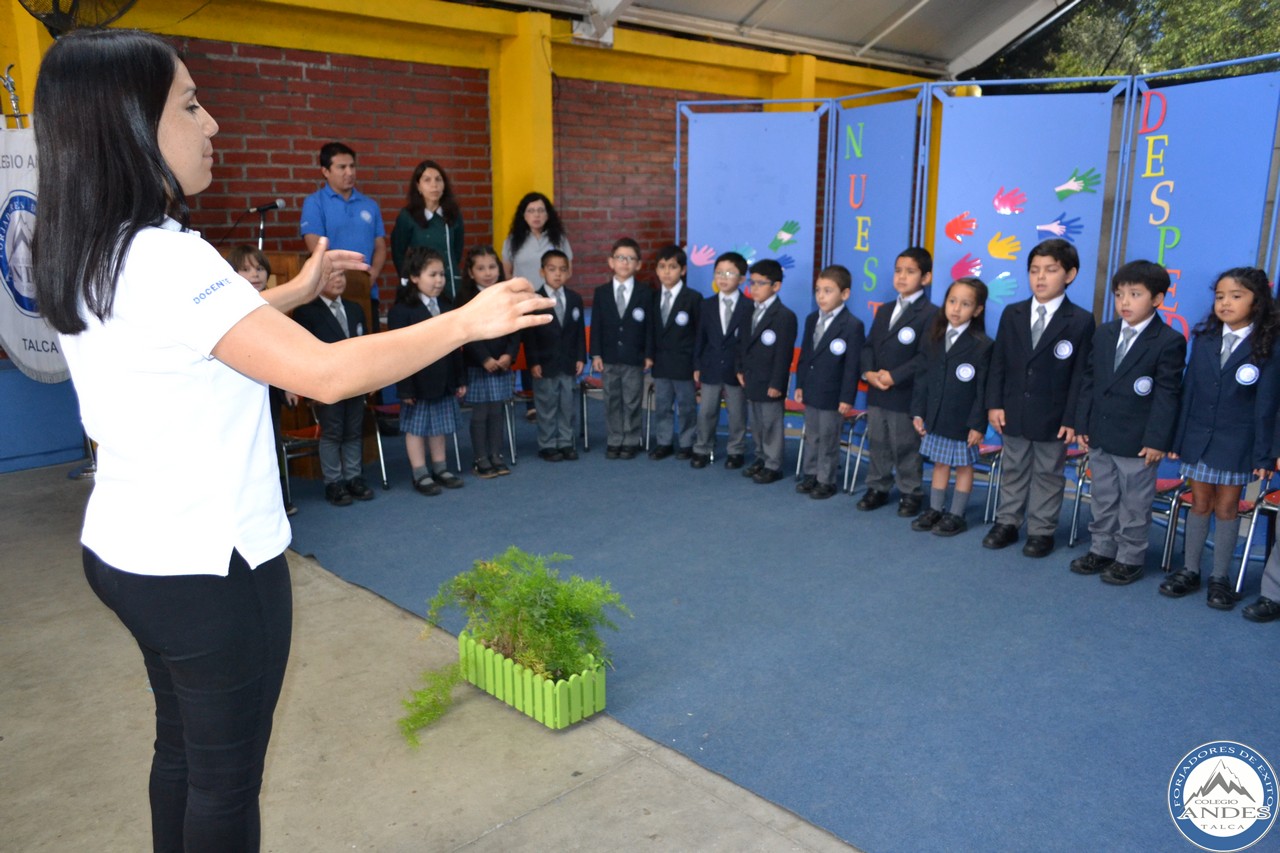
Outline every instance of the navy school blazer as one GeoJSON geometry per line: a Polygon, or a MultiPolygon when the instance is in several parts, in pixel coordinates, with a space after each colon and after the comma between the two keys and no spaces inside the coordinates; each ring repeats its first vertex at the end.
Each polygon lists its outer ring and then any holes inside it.
{"type": "MultiPolygon", "coordinates": [[[[456,349],[451,353],[396,383],[397,396],[403,399],[433,400],[452,395],[465,381],[462,349],[456,349]]],[[[388,313],[388,330],[407,327],[430,318],[428,309],[418,298],[407,304],[396,302],[388,313]]],[[[453,307],[448,298],[442,293],[437,299],[442,314],[453,307]]]]}
{"type": "Polygon", "coordinates": [[[700,315],[694,355],[695,370],[699,372],[699,379],[702,384],[724,384],[737,387],[736,364],[738,343],[744,331],[749,329],[754,303],[740,292],[731,315],[727,333],[722,327],[720,294],[714,294],[704,300],[700,315]]]}
{"type": "Polygon", "coordinates": [[[1237,346],[1224,366],[1219,366],[1222,335],[1220,331],[1196,336],[1184,379],[1182,399],[1173,449],[1183,461],[1193,465],[1199,462],[1223,471],[1242,472],[1261,467],[1271,468],[1275,464],[1277,451],[1275,431],[1277,406],[1280,402],[1280,359],[1275,348],[1263,364],[1255,365],[1252,360],[1252,334],[1237,346]]]}
{"type": "Polygon", "coordinates": [[[650,326],[652,338],[649,349],[653,354],[653,363],[651,374],[654,378],[691,381],[695,367],[694,356],[698,332],[698,323],[703,300],[701,293],[690,288],[686,282],[673,302],[667,322],[663,324],[661,316],[661,302],[664,289],[660,287],[653,295],[651,311],[652,322],[650,326]]]}
{"type": "Polygon", "coordinates": [[[970,328],[958,336],[949,352],[945,348],[945,338],[937,341],[926,339],[921,348],[923,357],[920,372],[915,379],[912,393],[911,414],[924,420],[927,431],[948,439],[967,441],[969,429],[985,432],[987,425],[987,410],[985,404],[985,390],[989,372],[993,341],[984,334],[974,334],[970,328]]]}
{"type": "Polygon", "coordinates": [[[1133,341],[1118,369],[1113,364],[1124,320],[1116,319],[1097,328],[1082,377],[1076,421],[1078,431],[1086,435],[1090,446],[1118,456],[1136,457],[1143,447],[1164,451],[1171,449],[1178,410],[1186,352],[1186,342],[1182,335],[1169,327],[1157,312],[1147,327],[1133,341]]]}
{"type": "Polygon", "coordinates": [[[752,332],[750,315],[744,325],[738,346],[737,369],[743,374],[745,397],[752,402],[782,402],[787,392],[797,332],[797,316],[777,298],[763,314],[757,327],[752,332]],[[779,389],[784,395],[780,398],[770,398],[767,392],[769,388],[779,389]]]}
{"type": "Polygon", "coordinates": [[[1037,346],[1033,350],[1030,340],[1032,298],[1007,307],[1001,316],[993,350],[987,386],[987,409],[1005,409],[1004,433],[1034,441],[1056,440],[1059,429],[1064,426],[1075,429],[1079,391],[1096,324],[1092,314],[1065,298],[1045,329],[1037,346]]]}
{"type": "MultiPolygon", "coordinates": [[[[536,365],[541,366],[544,377],[567,375],[573,378],[578,361],[586,363],[585,324],[583,301],[580,295],[567,288],[561,288],[565,298],[565,314],[563,323],[555,319],[553,309],[537,312],[553,315],[550,323],[528,329],[523,334],[526,362],[531,367],[536,365]]],[[[539,295],[548,296],[551,291],[545,286],[538,290],[539,295]]]]}
{"type": "Polygon", "coordinates": [[[292,316],[295,322],[307,329],[315,337],[322,342],[331,343],[337,342],[349,337],[362,336],[365,332],[363,309],[351,300],[342,299],[341,304],[345,310],[349,334],[344,334],[336,318],[321,298],[317,298],[293,310],[292,316]]]}
{"type": "Polygon", "coordinates": [[[913,380],[920,370],[921,363],[920,342],[929,327],[938,308],[923,295],[907,306],[896,324],[890,327],[890,320],[896,305],[896,299],[884,303],[877,309],[861,353],[860,375],[884,369],[890,371],[895,386],[886,391],[869,387],[867,401],[868,405],[906,414],[910,410],[913,380]]]}
{"type": "Polygon", "coordinates": [[[634,278],[626,313],[620,318],[618,314],[613,280],[596,288],[593,296],[590,350],[591,357],[599,356],[605,364],[616,364],[642,366],[645,359],[653,357],[651,346],[652,341],[649,326],[652,321],[652,289],[634,278]]]}
{"type": "Polygon", "coordinates": [[[841,403],[854,404],[860,372],[860,357],[865,337],[863,322],[842,306],[833,317],[816,347],[812,341],[819,314],[816,310],[806,318],[801,341],[801,350],[796,373],[796,389],[803,392],[803,405],[825,410],[837,410],[841,403]]]}

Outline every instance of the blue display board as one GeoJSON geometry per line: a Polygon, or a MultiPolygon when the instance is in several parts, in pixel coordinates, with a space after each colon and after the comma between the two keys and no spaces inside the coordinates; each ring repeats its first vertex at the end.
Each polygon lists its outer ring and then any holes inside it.
{"type": "Polygon", "coordinates": [[[785,267],[781,300],[802,317],[811,309],[816,226],[820,121],[826,106],[815,112],[773,113],[700,113],[684,108],[689,124],[687,245],[689,257],[688,282],[706,296],[712,293],[714,257],[726,251],[739,251],[750,263],[767,258],[777,258],[785,267]]]}
{"type": "Polygon", "coordinates": [[[835,145],[831,261],[848,267],[853,274],[853,287],[847,306],[869,326],[877,306],[894,298],[892,273],[895,257],[911,243],[912,184],[917,146],[917,99],[845,108],[837,111],[837,140],[835,145]]]}
{"type": "Polygon", "coordinates": [[[1231,267],[1256,265],[1263,234],[1267,187],[1280,98],[1280,72],[1207,81],[1151,89],[1140,79],[1125,259],[1146,258],[1167,266],[1174,284],[1163,309],[1164,319],[1185,334],[1208,315],[1213,303],[1212,289],[1217,274],[1231,267]]]}
{"type": "Polygon", "coordinates": [[[1031,296],[1026,277],[1027,253],[1044,238],[1059,237],[1072,241],[1080,255],[1080,273],[1068,292],[1073,302],[1092,310],[1104,207],[1104,194],[1114,102],[1123,85],[1106,92],[1085,94],[1061,93],[956,98],[935,89],[943,107],[934,243],[934,301],[940,303],[951,280],[966,275],[978,275],[990,288],[986,327],[993,334],[1004,306],[1031,296]]]}

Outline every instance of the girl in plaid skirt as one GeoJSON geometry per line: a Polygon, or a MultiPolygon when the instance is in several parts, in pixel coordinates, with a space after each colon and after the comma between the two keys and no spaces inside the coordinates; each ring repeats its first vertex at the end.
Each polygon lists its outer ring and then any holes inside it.
{"type": "MultiPolygon", "coordinates": [[[[468,343],[464,348],[464,358],[467,369],[467,392],[464,400],[472,407],[470,430],[474,456],[474,472],[482,479],[511,473],[501,456],[506,422],[505,407],[514,395],[514,375],[510,369],[519,352],[520,340],[518,335],[513,334],[494,339],[468,343]]],[[[487,287],[501,280],[502,271],[497,253],[490,245],[472,247],[466,255],[461,305],[487,287]]]]}

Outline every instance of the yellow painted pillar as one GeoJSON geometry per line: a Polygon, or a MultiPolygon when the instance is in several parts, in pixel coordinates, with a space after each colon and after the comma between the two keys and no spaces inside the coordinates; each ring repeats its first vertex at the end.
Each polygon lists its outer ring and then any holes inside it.
{"type": "Polygon", "coordinates": [[[493,179],[493,240],[500,247],[520,198],[527,192],[536,190],[554,198],[554,154],[553,137],[551,16],[545,13],[531,12],[518,14],[515,37],[501,39],[495,64],[489,75],[490,115],[493,179]]]}
{"type": "MultiPolygon", "coordinates": [[[[815,97],[817,73],[817,61],[814,56],[801,54],[788,57],[787,71],[773,81],[770,97],[775,100],[810,99],[815,97]]],[[[813,105],[798,104],[768,105],[767,111],[809,111],[813,109],[813,105]]]]}
{"type": "MultiPolygon", "coordinates": [[[[0,0],[0,74],[11,64],[15,67],[11,72],[20,101],[19,106],[22,112],[30,114],[32,110],[36,78],[43,54],[53,42],[45,28],[22,7],[18,0],[0,0]]],[[[4,116],[10,116],[12,111],[7,92],[0,88],[4,116]]],[[[3,125],[12,128],[16,126],[10,118],[3,125]]],[[[28,119],[26,126],[31,127],[28,119]]]]}

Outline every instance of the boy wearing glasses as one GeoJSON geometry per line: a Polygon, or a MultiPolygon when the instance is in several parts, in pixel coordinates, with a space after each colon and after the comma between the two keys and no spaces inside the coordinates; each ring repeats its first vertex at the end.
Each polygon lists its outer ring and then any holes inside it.
{"type": "Polygon", "coordinates": [[[736,374],[737,345],[743,330],[749,326],[753,303],[739,292],[748,267],[745,257],[735,252],[726,252],[717,258],[714,267],[715,293],[703,302],[695,347],[694,381],[701,384],[696,438],[691,466],[696,469],[706,468],[714,451],[722,396],[727,410],[729,430],[725,468],[739,469],[745,466],[746,398],[736,374]]]}
{"type": "Polygon", "coordinates": [[[633,459],[641,449],[641,413],[644,373],[652,364],[652,346],[651,323],[652,291],[638,283],[635,276],[642,266],[639,244],[632,238],[621,238],[613,244],[609,265],[613,275],[612,281],[596,288],[593,301],[590,346],[592,369],[602,375],[607,427],[606,459],[633,459]]]}
{"type": "Polygon", "coordinates": [[[743,470],[743,475],[752,478],[756,484],[770,484],[782,479],[784,401],[788,389],[797,331],[797,316],[781,302],[777,295],[783,279],[782,267],[776,260],[766,259],[752,265],[749,272],[749,282],[753,313],[740,337],[737,360],[738,377],[747,398],[756,457],[752,464],[743,470]]]}

